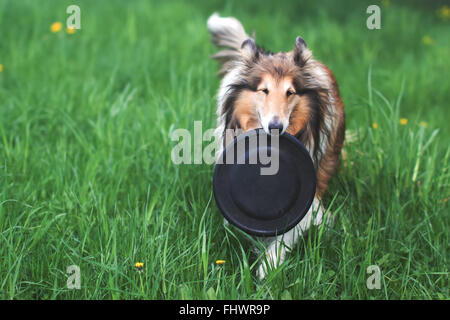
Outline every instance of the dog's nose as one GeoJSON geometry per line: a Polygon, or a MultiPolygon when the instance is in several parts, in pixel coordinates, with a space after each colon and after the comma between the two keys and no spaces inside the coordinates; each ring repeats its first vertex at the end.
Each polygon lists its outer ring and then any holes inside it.
{"type": "Polygon", "coordinates": [[[274,131],[275,129],[276,133],[281,133],[283,129],[283,125],[280,120],[278,116],[275,116],[269,123],[268,128],[270,133],[271,131],[271,134],[273,129],[274,131]]]}

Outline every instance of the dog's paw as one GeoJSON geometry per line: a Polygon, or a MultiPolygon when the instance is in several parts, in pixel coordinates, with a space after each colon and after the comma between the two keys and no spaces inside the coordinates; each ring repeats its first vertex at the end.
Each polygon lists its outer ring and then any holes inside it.
{"type": "Polygon", "coordinates": [[[269,270],[267,268],[265,263],[263,262],[261,263],[260,263],[256,271],[256,275],[258,279],[258,280],[262,281],[267,277],[269,270]]]}

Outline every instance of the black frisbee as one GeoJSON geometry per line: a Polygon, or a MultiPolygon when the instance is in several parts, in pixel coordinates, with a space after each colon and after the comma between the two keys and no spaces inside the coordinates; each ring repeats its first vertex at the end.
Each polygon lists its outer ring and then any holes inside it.
{"type": "Polygon", "coordinates": [[[226,147],[216,164],[213,180],[214,195],[218,206],[224,216],[229,222],[250,234],[258,236],[273,236],[281,234],[291,229],[303,218],[310,208],[315,194],[316,184],[316,175],[312,160],[307,150],[299,140],[286,133],[280,136],[269,136],[261,129],[256,129],[242,134],[226,147]]]}

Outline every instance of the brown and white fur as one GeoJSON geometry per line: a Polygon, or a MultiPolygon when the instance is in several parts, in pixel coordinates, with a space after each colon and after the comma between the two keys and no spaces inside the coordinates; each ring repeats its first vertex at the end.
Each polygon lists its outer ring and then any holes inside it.
{"type": "Polygon", "coordinates": [[[226,129],[241,129],[246,131],[262,127],[268,134],[273,127],[295,136],[306,146],[313,160],[316,169],[317,181],[316,197],[310,210],[297,226],[282,235],[270,239],[266,246],[265,258],[258,268],[257,273],[260,278],[264,278],[270,268],[275,268],[285,260],[286,253],[293,248],[302,234],[313,224],[318,225],[322,223],[324,210],[321,205],[321,198],[327,187],[328,182],[337,167],[344,138],[345,126],[344,107],[340,97],[337,82],[331,70],[322,63],[314,59],[305,42],[301,37],[297,37],[293,51],[273,53],[264,50],[256,45],[254,39],[246,33],[241,23],[233,17],[223,18],[214,13],[208,20],[207,25],[214,44],[224,49],[212,57],[221,61],[222,67],[219,74],[223,77],[218,94],[216,137],[220,140],[221,149],[231,137],[225,136],[226,129]]]}

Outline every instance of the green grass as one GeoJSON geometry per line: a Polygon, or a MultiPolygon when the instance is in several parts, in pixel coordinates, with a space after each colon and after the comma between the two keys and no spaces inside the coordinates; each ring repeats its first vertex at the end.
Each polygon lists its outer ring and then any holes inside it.
{"type": "Polygon", "coordinates": [[[449,48],[450,25],[435,14],[443,3],[433,2],[433,6],[391,0],[389,6],[376,2],[296,1],[282,3],[201,1],[114,1],[45,1],[1,0],[0,5],[0,64],[4,65],[0,77],[0,299],[426,299],[449,299],[449,174],[450,115],[449,48]],[[299,243],[285,263],[261,283],[254,275],[259,256],[251,250],[258,242],[236,229],[225,227],[212,195],[212,165],[173,165],[169,155],[174,144],[169,137],[170,128],[193,128],[194,120],[201,120],[205,129],[215,125],[215,94],[220,81],[215,75],[219,67],[208,57],[214,52],[206,28],[206,18],[214,11],[240,18],[249,32],[256,30],[257,42],[274,51],[292,49],[297,35],[302,35],[317,58],[329,65],[337,77],[346,108],[347,127],[355,140],[346,144],[347,160],[332,181],[325,202],[337,217],[331,228],[313,228],[299,243]],[[49,32],[52,22],[67,20],[66,7],[74,3],[81,5],[81,29],[73,35],[49,32]],[[366,29],[366,6],[378,3],[382,10],[382,30],[366,29]],[[366,268],[376,263],[382,271],[382,290],[368,290],[366,268]],[[81,290],[68,290],[66,268],[75,264],[81,267],[81,290]],[[146,264],[141,274],[132,265],[140,260],[146,264]],[[215,259],[226,259],[224,267],[215,266],[215,259]],[[408,118],[408,125],[399,125],[399,118],[408,118]],[[422,37],[429,36],[434,42],[425,44],[422,37]]]}

